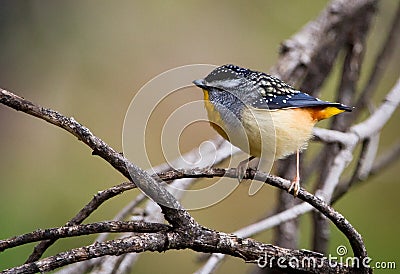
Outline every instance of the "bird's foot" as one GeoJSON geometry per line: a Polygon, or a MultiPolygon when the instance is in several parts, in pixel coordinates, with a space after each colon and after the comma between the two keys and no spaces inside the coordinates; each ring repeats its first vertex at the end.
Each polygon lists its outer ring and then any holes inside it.
{"type": "Polygon", "coordinates": [[[300,189],[300,179],[297,175],[291,182],[290,188],[289,186],[288,193],[290,193],[293,189],[293,194],[295,198],[298,194],[300,189]]]}
{"type": "Polygon", "coordinates": [[[237,178],[239,182],[240,183],[241,183],[246,174],[246,171],[251,168],[249,164],[252,159],[254,159],[254,157],[251,157],[245,160],[240,162],[238,165],[236,170],[237,174],[237,178]]]}

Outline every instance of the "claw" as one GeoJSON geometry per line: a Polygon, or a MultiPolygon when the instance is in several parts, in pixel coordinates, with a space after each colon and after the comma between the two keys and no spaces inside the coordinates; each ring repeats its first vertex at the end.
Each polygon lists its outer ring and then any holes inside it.
{"type": "Polygon", "coordinates": [[[291,182],[290,188],[289,186],[288,193],[290,193],[293,189],[293,194],[295,198],[298,194],[300,189],[300,179],[297,175],[291,182]]]}
{"type": "Polygon", "coordinates": [[[296,157],[296,174],[295,178],[291,182],[291,184],[288,190],[288,193],[290,193],[293,188],[293,194],[295,198],[298,194],[300,189],[300,183],[299,166],[299,150],[297,150],[296,157]]]}
{"type": "Polygon", "coordinates": [[[237,178],[240,184],[242,182],[244,177],[245,177],[247,169],[249,168],[249,162],[256,157],[252,156],[251,157],[245,160],[240,162],[237,167],[236,172],[237,170],[237,178]]]}

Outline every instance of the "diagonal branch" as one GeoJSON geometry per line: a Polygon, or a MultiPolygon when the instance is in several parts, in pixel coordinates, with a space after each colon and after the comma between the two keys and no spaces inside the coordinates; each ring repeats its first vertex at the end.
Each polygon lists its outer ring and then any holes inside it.
{"type": "MultiPolygon", "coordinates": [[[[100,156],[111,164],[118,170],[126,176],[131,175],[138,180],[143,180],[138,183],[135,181],[136,186],[146,190],[151,194],[162,195],[164,192],[168,194],[160,200],[156,195],[151,197],[160,203],[165,201],[172,205],[177,206],[177,208],[166,207],[165,204],[160,204],[167,220],[178,230],[185,235],[176,234],[173,238],[167,237],[167,244],[162,240],[162,247],[158,246],[154,247],[157,238],[156,233],[130,237],[136,239],[142,237],[151,237],[147,241],[143,241],[139,248],[133,244],[128,247],[124,245],[123,253],[151,250],[165,250],[168,248],[191,248],[197,251],[219,252],[223,251],[228,254],[243,258],[247,261],[254,261],[260,258],[261,254],[254,254],[254,250],[249,248],[257,244],[253,242],[250,247],[243,244],[242,239],[238,240],[236,249],[231,246],[232,240],[232,236],[202,228],[194,221],[186,211],[182,210],[178,202],[163,188],[159,184],[159,182],[146,173],[135,166],[116,152],[101,140],[92,134],[89,130],[78,123],[72,118],[68,118],[55,111],[40,107],[24,99],[4,90],[0,90],[0,102],[15,109],[23,111],[60,127],[66,130],[76,136],[95,151],[93,152],[100,156]],[[187,233],[201,237],[201,242],[200,240],[187,244],[188,239],[193,237],[187,237],[187,233]],[[225,235],[225,239],[217,239],[217,250],[210,247],[216,240],[216,234],[221,235],[225,235]],[[203,243],[208,237],[210,233],[214,235],[211,238],[212,243],[203,243]],[[248,256],[244,255],[247,250],[248,256]],[[206,232],[204,235],[200,232],[206,232]],[[228,242],[226,238],[230,239],[228,242]]],[[[54,268],[74,262],[96,257],[107,255],[116,255],[121,254],[121,250],[116,243],[122,243],[124,239],[99,244],[97,243],[90,247],[73,250],[39,261],[31,262],[10,271],[22,271],[27,273],[39,271],[46,271],[54,268]],[[93,253],[89,252],[91,247],[97,250],[93,253]],[[114,245],[105,247],[108,243],[112,243],[114,245]],[[49,264],[45,266],[47,261],[49,264]]],[[[264,253],[272,246],[256,243],[261,247],[257,250],[260,250],[264,253]]],[[[282,186],[283,183],[289,184],[285,180],[281,181],[277,180],[274,184],[282,186]]],[[[79,221],[83,219],[87,212],[75,218],[79,221]]],[[[306,197],[306,193],[301,192],[299,197],[306,197]]],[[[262,176],[254,178],[260,180],[266,180],[262,176]]],[[[271,254],[277,255],[275,248],[271,254]]],[[[127,184],[128,189],[134,187],[127,184]]],[[[359,253],[355,248],[355,255],[359,253]]],[[[287,250],[289,255],[293,251],[287,250]]],[[[280,254],[285,249],[280,249],[280,254]]],[[[236,176],[235,170],[232,176],[236,176]]],[[[92,209],[88,209],[88,213],[92,209]]]]}
{"type": "MultiPolygon", "coordinates": [[[[367,257],[366,249],[361,236],[341,214],[337,212],[321,199],[311,194],[303,189],[300,189],[297,197],[302,200],[308,203],[327,217],[337,226],[339,230],[343,232],[348,239],[353,249],[355,256],[361,258],[367,257]]],[[[203,178],[222,177],[237,178],[237,174],[236,169],[229,169],[211,168],[209,169],[179,170],[172,170],[165,173],[159,174],[160,179],[165,180],[173,180],[183,178],[203,178]]],[[[276,176],[260,172],[255,173],[253,170],[248,170],[245,175],[244,179],[253,179],[258,180],[279,188],[283,190],[288,191],[290,185],[290,181],[284,179],[276,176]]]]}
{"type": "MultiPolygon", "coordinates": [[[[129,161],[99,138],[92,134],[89,129],[80,124],[73,118],[69,118],[56,111],[46,108],[41,107],[6,90],[0,89],[0,103],[8,106],[19,111],[22,111],[59,127],[69,132],[87,145],[92,149],[94,154],[98,155],[109,163],[126,177],[131,180],[147,195],[160,205],[164,213],[166,218],[171,224],[179,226],[192,225],[196,225],[195,221],[187,212],[183,210],[180,204],[163,186],[158,183],[147,173],[129,161]]],[[[35,255],[30,257],[29,262],[36,260],[43,254],[45,249],[35,255]]]]}
{"type": "Polygon", "coordinates": [[[41,107],[6,90],[0,88],[0,103],[8,106],[19,111],[22,111],[59,127],[69,132],[92,149],[94,154],[99,156],[109,163],[126,177],[134,182],[137,186],[158,203],[173,208],[181,209],[180,205],[172,195],[158,184],[150,175],[129,161],[99,138],[92,134],[89,129],[80,124],[73,118],[69,118],[54,110],[41,107]]]}
{"type": "Polygon", "coordinates": [[[94,154],[99,156],[109,163],[127,178],[132,180],[137,186],[158,203],[173,208],[181,209],[180,205],[172,195],[158,184],[155,181],[149,174],[139,168],[109,146],[103,141],[91,133],[89,129],[80,124],[73,118],[69,118],[56,111],[47,108],[41,107],[4,89],[0,89],[0,103],[8,106],[18,111],[22,111],[30,115],[34,116],[59,127],[69,132],[92,149],[94,154]]]}
{"type": "Polygon", "coordinates": [[[212,253],[223,253],[240,258],[249,263],[256,263],[262,266],[274,269],[279,269],[283,266],[288,273],[329,273],[352,273],[353,268],[339,263],[332,263],[322,254],[306,250],[291,250],[259,242],[249,238],[243,239],[233,235],[215,231],[199,226],[197,231],[192,231],[191,237],[187,237],[187,232],[176,227],[171,231],[163,231],[152,233],[142,233],[123,238],[90,245],[63,252],[41,260],[3,271],[3,274],[47,272],[66,265],[94,258],[98,258],[106,255],[119,256],[126,253],[152,251],[162,252],[168,250],[176,250],[189,248],[194,251],[212,253]],[[295,263],[292,262],[296,258],[295,263]]]}

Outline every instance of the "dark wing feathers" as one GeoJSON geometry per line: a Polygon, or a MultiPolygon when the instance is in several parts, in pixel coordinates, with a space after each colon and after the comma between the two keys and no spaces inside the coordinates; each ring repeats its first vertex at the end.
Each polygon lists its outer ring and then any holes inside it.
{"type": "Polygon", "coordinates": [[[336,107],[343,110],[347,111],[351,111],[352,107],[347,106],[340,103],[336,103],[324,101],[311,96],[305,93],[299,92],[298,93],[286,95],[278,95],[267,97],[269,96],[262,96],[257,100],[253,103],[253,107],[264,109],[271,109],[293,108],[316,107],[336,107]]]}

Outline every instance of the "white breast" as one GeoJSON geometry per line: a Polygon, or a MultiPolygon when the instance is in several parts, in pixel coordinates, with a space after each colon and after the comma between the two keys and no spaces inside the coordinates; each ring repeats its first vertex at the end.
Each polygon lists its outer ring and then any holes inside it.
{"type": "Polygon", "coordinates": [[[249,140],[250,154],[260,158],[261,152],[265,155],[273,156],[274,154],[275,159],[280,159],[294,153],[298,149],[304,149],[312,135],[312,129],[316,122],[312,118],[307,111],[299,108],[294,109],[270,110],[251,108],[243,111],[242,116],[242,121],[249,140]]]}

